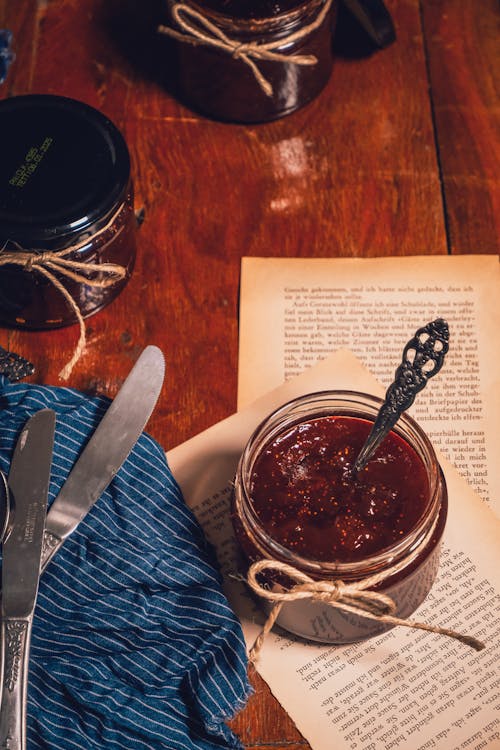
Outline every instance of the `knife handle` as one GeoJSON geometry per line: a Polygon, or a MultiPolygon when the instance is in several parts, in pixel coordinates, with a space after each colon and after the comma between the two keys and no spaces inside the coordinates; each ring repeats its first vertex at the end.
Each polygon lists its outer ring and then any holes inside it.
{"type": "Polygon", "coordinates": [[[3,673],[2,678],[2,695],[0,707],[0,750],[26,750],[26,718],[27,684],[29,655],[32,625],[32,616],[25,618],[11,618],[3,620],[1,636],[3,673]]]}
{"type": "MultiPolygon", "coordinates": [[[[62,545],[64,540],[45,529],[43,534],[40,573],[44,571],[53,557],[62,545]]],[[[4,750],[3,749],[0,745],[0,750],[4,750]]]]}

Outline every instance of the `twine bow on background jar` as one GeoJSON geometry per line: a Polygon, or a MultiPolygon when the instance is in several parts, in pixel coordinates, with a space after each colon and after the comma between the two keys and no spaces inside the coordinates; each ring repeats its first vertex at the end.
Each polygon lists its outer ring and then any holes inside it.
{"type": "Polygon", "coordinates": [[[0,181],[5,187],[0,198],[0,323],[21,329],[42,330],[78,324],[80,332],[76,350],[60,373],[61,379],[67,379],[84,350],[86,343],[85,319],[111,303],[129,281],[135,262],[137,221],[133,203],[133,194],[128,147],[120,131],[104,114],[80,101],[52,95],[27,95],[3,100],[0,104],[0,113],[4,134],[0,147],[0,181]]]}
{"type": "MultiPolygon", "coordinates": [[[[84,320],[78,304],[59,278],[58,275],[82,285],[102,289],[108,289],[127,277],[127,269],[117,264],[109,263],[96,264],[72,260],[68,257],[79,249],[77,245],[58,251],[25,251],[17,244],[13,243],[15,250],[9,252],[8,245],[0,250],[0,267],[5,266],[17,267],[23,272],[29,274],[40,274],[63,296],[76,319],[80,329],[79,339],[75,351],[69,361],[58,374],[64,380],[68,379],[75,365],[84,351],[86,343],[86,333],[84,320]],[[91,278],[94,273],[97,277],[91,278]]],[[[84,240],[80,246],[88,245],[88,240],[84,240]]],[[[109,228],[107,224],[105,231],[109,228]]]]}
{"type": "Polygon", "coordinates": [[[180,94],[189,106],[217,119],[239,122],[263,122],[281,117],[304,105],[316,96],[327,83],[331,70],[333,58],[333,35],[336,13],[337,0],[308,0],[302,3],[291,0],[285,5],[285,10],[275,11],[276,5],[269,4],[268,16],[245,16],[237,4],[231,8],[234,15],[229,14],[226,6],[213,0],[203,3],[169,1],[170,24],[158,26],[158,31],[178,41],[180,94]]]}

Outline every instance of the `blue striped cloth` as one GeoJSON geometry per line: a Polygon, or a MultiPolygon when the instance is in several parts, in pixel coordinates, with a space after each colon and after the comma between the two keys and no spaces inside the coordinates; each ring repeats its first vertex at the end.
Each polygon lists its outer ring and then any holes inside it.
{"type": "MultiPolygon", "coordinates": [[[[163,449],[145,432],[107,490],[56,555],[41,578],[32,637],[28,698],[28,748],[35,750],[181,750],[243,747],[224,722],[242,708],[248,696],[245,647],[240,627],[223,594],[215,560],[168,467],[163,449]]],[[[50,407],[56,411],[56,435],[48,505],[54,500],[80,451],[106,411],[110,401],[102,397],[90,398],[72,389],[9,383],[0,377],[0,467],[7,473],[15,442],[27,418],[41,408],[50,407]]]]}
{"type": "Polygon", "coordinates": [[[0,85],[5,81],[10,66],[14,60],[15,56],[12,50],[12,32],[6,29],[0,29],[0,85]]]}

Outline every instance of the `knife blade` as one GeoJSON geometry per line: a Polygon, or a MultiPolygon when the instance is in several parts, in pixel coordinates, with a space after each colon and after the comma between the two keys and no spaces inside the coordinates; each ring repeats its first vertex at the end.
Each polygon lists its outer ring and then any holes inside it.
{"type": "Polygon", "coordinates": [[[34,414],[25,425],[17,441],[8,478],[8,486],[14,510],[8,533],[2,545],[2,604],[1,608],[2,640],[2,696],[0,706],[0,747],[12,750],[24,750],[26,742],[26,702],[29,653],[33,615],[37,597],[41,554],[53,449],[55,422],[55,412],[50,409],[44,409],[34,414]]]}
{"type": "Polygon", "coordinates": [[[165,365],[163,354],[158,347],[150,345],[145,348],[72,469],[59,493],[47,513],[42,554],[41,568],[42,572],[65,540],[75,529],[110,483],[130,453],[141,434],[156,404],[163,384],[165,365]]]}

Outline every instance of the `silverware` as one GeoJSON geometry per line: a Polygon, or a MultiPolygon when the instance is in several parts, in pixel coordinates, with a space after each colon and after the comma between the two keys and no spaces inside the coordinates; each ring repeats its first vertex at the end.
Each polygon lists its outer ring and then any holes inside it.
{"type": "Polygon", "coordinates": [[[7,531],[10,514],[10,494],[8,488],[7,478],[3,471],[0,470],[0,540],[4,539],[7,531]]]}
{"type": "Polygon", "coordinates": [[[2,680],[2,695],[0,707],[0,748],[11,750],[24,750],[26,743],[26,703],[29,654],[33,616],[37,596],[44,525],[47,508],[47,498],[52,460],[55,422],[55,412],[45,408],[33,415],[25,425],[17,442],[8,478],[8,485],[14,509],[11,515],[9,531],[2,547],[2,611],[1,626],[3,675],[2,680]]]}
{"type": "Polygon", "coordinates": [[[164,357],[160,349],[149,345],[142,353],[71,471],[59,494],[52,504],[47,515],[43,544],[41,571],[45,569],[54,555],[88,512],[119,470],[140,436],[154,408],[162,387],[165,369],[164,357]]]}
{"type": "Polygon", "coordinates": [[[449,347],[449,331],[447,323],[442,318],[436,320],[417,330],[414,336],[406,345],[403,352],[402,362],[396,371],[394,380],[387,390],[384,402],[380,409],[373,426],[352,468],[353,475],[361,471],[380,444],[395,424],[403,412],[407,410],[413,403],[418,392],[424,388],[429,378],[437,374],[443,365],[444,359],[449,347]]]}
{"type": "Polygon", "coordinates": [[[0,374],[5,375],[10,382],[16,382],[32,374],[35,369],[33,364],[24,358],[17,354],[6,350],[0,346],[0,374]]]}

